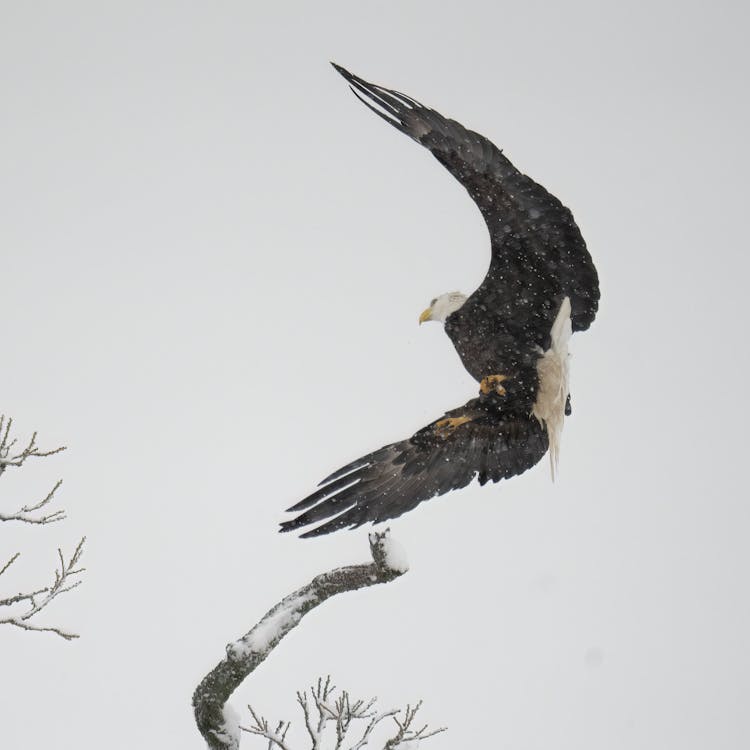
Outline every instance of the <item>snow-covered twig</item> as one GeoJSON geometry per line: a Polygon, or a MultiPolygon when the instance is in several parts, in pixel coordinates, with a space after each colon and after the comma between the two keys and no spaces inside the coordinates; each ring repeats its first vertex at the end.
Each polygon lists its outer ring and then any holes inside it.
{"type": "Polygon", "coordinates": [[[368,744],[372,731],[380,722],[389,717],[395,717],[399,712],[396,710],[391,710],[373,716],[367,726],[361,738],[356,743],[351,746],[350,750],[360,750],[368,744]]]}
{"type": "Polygon", "coordinates": [[[243,731],[266,738],[269,742],[269,750],[275,745],[281,750],[290,750],[285,742],[286,734],[289,728],[290,723],[281,721],[278,723],[275,731],[271,730],[265,717],[258,716],[250,706],[249,708],[255,724],[250,727],[242,727],[243,731]]]}
{"type": "Polygon", "coordinates": [[[9,466],[21,466],[29,457],[47,457],[66,450],[65,445],[52,450],[46,451],[42,451],[37,447],[36,442],[37,433],[34,432],[28,444],[21,451],[12,452],[17,442],[16,438],[10,439],[10,432],[13,422],[12,418],[7,418],[3,415],[0,415],[0,474],[9,466]]]}
{"type": "Polygon", "coordinates": [[[349,693],[343,690],[342,694],[336,702],[336,744],[334,750],[341,750],[346,736],[353,721],[373,718],[376,714],[371,710],[375,703],[375,697],[366,702],[360,699],[351,704],[349,693]]]}
{"type": "MultiPolygon", "coordinates": [[[[245,635],[226,646],[226,657],[207,674],[193,694],[193,708],[198,728],[211,750],[229,750],[232,746],[221,738],[226,735],[223,707],[230,696],[242,682],[271,652],[286,634],[297,625],[305,614],[334,595],[394,580],[406,571],[392,568],[388,565],[387,544],[389,531],[371,533],[369,539],[373,562],[334,569],[316,577],[307,585],[285,598],[274,607],[245,635]]],[[[308,715],[313,735],[317,726],[308,715]]],[[[273,744],[276,739],[266,738],[273,744]]]]}
{"type": "Polygon", "coordinates": [[[50,513],[39,516],[28,515],[39,510],[51,502],[55,493],[62,484],[62,479],[60,479],[44,499],[34,505],[25,505],[14,513],[10,514],[0,513],[0,521],[21,521],[26,523],[43,525],[63,520],[66,516],[65,511],[61,509],[50,513]]]}
{"type": "MultiPolygon", "coordinates": [[[[380,712],[374,710],[376,699],[352,701],[347,691],[342,691],[338,697],[333,699],[335,689],[328,678],[324,681],[319,679],[316,687],[312,686],[309,697],[307,692],[297,692],[297,701],[303,711],[305,722],[311,742],[310,750],[321,750],[325,747],[334,750],[363,750],[372,742],[374,730],[386,719],[392,718],[398,730],[389,739],[381,740],[380,750],[405,750],[410,744],[434,736],[446,728],[431,730],[425,725],[417,729],[412,728],[415,717],[421,706],[421,701],[413,707],[409,705],[403,710],[392,709],[380,712]],[[367,722],[357,740],[349,739],[350,731],[355,722],[367,722]],[[325,730],[329,722],[335,725],[335,736],[329,733],[328,740],[324,745],[325,730]],[[312,721],[311,701],[318,707],[319,722],[312,721]]],[[[291,723],[281,720],[274,732],[265,717],[259,715],[252,706],[247,706],[254,722],[250,727],[239,726],[241,730],[269,740],[269,750],[290,750],[285,738],[291,723]]]]}
{"type": "Polygon", "coordinates": [[[398,728],[397,733],[392,737],[386,741],[383,750],[396,750],[402,744],[426,739],[447,730],[445,726],[434,730],[429,730],[427,724],[416,730],[411,729],[411,726],[417,713],[421,707],[423,701],[419,701],[413,708],[407,706],[403,721],[399,720],[398,716],[394,716],[394,721],[398,728]]]}
{"type": "Polygon", "coordinates": [[[21,553],[17,552],[5,563],[0,571],[0,576],[2,576],[11,565],[17,560],[21,553]]]}
{"type": "Polygon", "coordinates": [[[335,717],[335,713],[328,704],[331,693],[335,690],[335,686],[331,685],[330,674],[324,682],[320,677],[316,686],[311,686],[310,693],[318,713],[317,725],[312,721],[307,692],[297,692],[297,701],[303,710],[306,728],[312,742],[312,750],[319,750],[325,725],[328,721],[335,717]]]}
{"type": "MultiPolygon", "coordinates": [[[[70,558],[66,561],[62,551],[58,548],[58,555],[60,568],[55,570],[54,580],[50,586],[34,591],[19,594],[0,600],[0,607],[9,607],[22,602],[28,602],[29,609],[21,614],[0,619],[0,625],[6,624],[30,631],[47,632],[52,632],[67,640],[71,640],[79,637],[78,635],[56,627],[42,626],[30,621],[50,604],[56,597],[77,587],[82,581],[70,581],[73,577],[83,572],[83,568],[77,567],[83,552],[85,536],[79,543],[70,558]]],[[[1,576],[18,557],[21,553],[16,553],[3,567],[0,572],[1,576]]]]}
{"type": "MultiPolygon", "coordinates": [[[[10,432],[13,422],[12,418],[7,418],[0,414],[0,477],[4,473],[7,467],[21,467],[30,457],[47,457],[66,450],[65,446],[47,451],[41,451],[36,444],[37,432],[33,433],[32,437],[23,449],[16,449],[17,439],[10,437],[10,432]]],[[[38,515],[32,515],[45,507],[52,501],[56,492],[62,483],[60,479],[44,499],[35,504],[26,504],[13,514],[0,513],[0,521],[19,521],[32,524],[48,524],[65,519],[65,510],[59,510],[38,515]]]]}
{"type": "MultiPolygon", "coordinates": [[[[79,543],[68,561],[58,548],[59,568],[51,585],[35,590],[23,592],[0,599],[0,609],[5,608],[4,613],[15,612],[0,618],[0,625],[9,625],[28,631],[52,632],[67,640],[76,639],[78,635],[56,627],[38,625],[34,618],[58,596],[67,592],[80,585],[81,580],[70,580],[84,570],[77,567],[83,550],[85,536],[79,543]],[[26,611],[20,612],[16,605],[28,604],[26,611]]],[[[11,437],[12,419],[0,414],[0,478],[8,467],[21,467],[31,457],[49,457],[67,449],[63,446],[52,450],[42,451],[36,444],[37,432],[33,433],[25,447],[17,447],[17,439],[11,437]]],[[[43,525],[63,520],[65,516],[65,510],[48,512],[46,508],[52,501],[63,481],[59,480],[45,497],[38,502],[24,505],[13,513],[0,513],[0,521],[18,521],[30,524],[43,525]]],[[[1,577],[19,557],[21,553],[17,551],[0,569],[1,577]]]]}

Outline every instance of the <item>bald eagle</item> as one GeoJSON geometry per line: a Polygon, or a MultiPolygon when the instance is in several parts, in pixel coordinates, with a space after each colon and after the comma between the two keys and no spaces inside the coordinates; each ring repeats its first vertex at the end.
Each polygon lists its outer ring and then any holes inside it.
{"type": "Polygon", "coordinates": [[[568,341],[572,332],[588,329],[596,314],[599,300],[598,275],[571,212],[555,197],[521,172],[489,140],[403,94],[367,82],[334,63],[335,69],[348,81],[354,94],[380,117],[428,149],[468,191],[487,224],[491,242],[491,265],[480,287],[469,296],[454,291],[434,298],[419,320],[442,322],[467,371],[479,382],[479,396],[446,413],[405,440],[388,445],[344,466],[323,480],[316,491],[287,510],[303,513],[280,525],[283,532],[326,520],[301,536],[309,537],[398,517],[425,500],[468,485],[476,477],[481,485],[520,474],[537,463],[549,449],[554,478],[564,415],[570,413],[568,377],[568,341]]]}

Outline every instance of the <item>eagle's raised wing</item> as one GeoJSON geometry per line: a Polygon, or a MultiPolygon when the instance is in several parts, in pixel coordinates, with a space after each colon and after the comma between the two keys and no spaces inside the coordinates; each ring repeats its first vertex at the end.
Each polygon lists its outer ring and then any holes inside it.
{"type": "Polygon", "coordinates": [[[570,211],[554,196],[527,176],[519,172],[494,144],[484,137],[426,107],[404,94],[369,83],[334,64],[335,68],[349,83],[360,100],[383,119],[427,148],[467,190],[484,217],[491,237],[492,255],[491,264],[486,277],[467,303],[475,311],[494,311],[505,319],[515,321],[520,330],[530,318],[547,309],[550,326],[560,299],[567,295],[571,301],[573,331],[588,329],[596,314],[599,296],[598,277],[584,241],[570,211]]]}
{"type": "Polygon", "coordinates": [[[462,407],[451,411],[405,440],[385,446],[344,466],[322,481],[318,490],[290,508],[289,512],[305,511],[295,518],[280,525],[283,532],[329,519],[326,523],[304,533],[303,537],[319,536],[345,527],[357,527],[367,522],[376,523],[399,516],[426,500],[466,486],[476,477],[480,483],[494,482],[520,474],[536,464],[548,449],[547,431],[534,417],[509,413],[501,397],[493,394],[470,401],[462,407]]]}

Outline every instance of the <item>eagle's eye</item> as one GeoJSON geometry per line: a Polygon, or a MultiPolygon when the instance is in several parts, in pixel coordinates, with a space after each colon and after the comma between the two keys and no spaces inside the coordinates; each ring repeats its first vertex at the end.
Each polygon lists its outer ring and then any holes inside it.
{"type": "Polygon", "coordinates": [[[433,298],[430,303],[430,307],[434,306],[437,300],[437,298],[433,298]]]}

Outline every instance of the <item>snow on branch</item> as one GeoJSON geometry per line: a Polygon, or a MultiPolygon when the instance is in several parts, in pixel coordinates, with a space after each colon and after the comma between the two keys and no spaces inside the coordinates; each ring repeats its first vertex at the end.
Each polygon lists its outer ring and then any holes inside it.
{"type": "MultiPolygon", "coordinates": [[[[17,447],[17,439],[10,436],[13,420],[0,414],[0,477],[8,467],[20,467],[31,457],[47,457],[66,450],[65,446],[46,451],[40,450],[36,444],[36,431],[24,448],[17,447]]],[[[46,508],[52,501],[56,492],[62,483],[60,479],[48,494],[39,502],[22,506],[19,510],[9,514],[0,512],[0,521],[19,521],[32,524],[38,524],[43,525],[65,519],[65,510],[59,510],[47,513],[46,508]]]]}
{"type": "MultiPolygon", "coordinates": [[[[297,625],[305,614],[334,595],[394,580],[407,570],[403,553],[394,554],[395,550],[387,530],[369,534],[372,563],[337,568],[317,576],[307,585],[286,597],[269,611],[249,632],[226,647],[226,657],[209,672],[196,689],[192,700],[197,727],[211,750],[238,750],[239,736],[236,725],[226,717],[227,700],[244,679],[261,664],[287,633],[297,625]]],[[[272,750],[274,746],[283,750],[289,750],[285,744],[286,723],[279,723],[274,730],[259,716],[254,726],[246,731],[265,736],[272,750]]]]}
{"type": "Polygon", "coordinates": [[[51,502],[55,493],[62,484],[62,478],[54,486],[44,499],[33,505],[24,505],[17,512],[9,514],[0,513],[0,521],[21,521],[26,523],[43,525],[62,520],[66,517],[65,511],[61,509],[48,513],[44,513],[38,516],[29,515],[43,508],[51,502]]]}
{"type": "MultiPolygon", "coordinates": [[[[49,586],[36,590],[18,594],[0,600],[0,608],[6,607],[11,609],[18,605],[25,604],[28,608],[22,613],[5,617],[0,617],[0,625],[11,625],[25,630],[54,633],[67,640],[78,639],[78,635],[56,627],[44,626],[30,621],[49,605],[56,597],[73,589],[81,584],[82,580],[71,580],[83,572],[84,568],[77,567],[83,552],[85,537],[83,537],[70,557],[67,561],[60,549],[58,549],[59,569],[55,570],[53,582],[49,586]]],[[[7,571],[21,554],[16,552],[0,569],[0,576],[7,571]]]]}
{"type": "MultiPolygon", "coordinates": [[[[79,565],[83,550],[84,536],[68,559],[58,548],[59,568],[55,569],[53,583],[44,587],[19,593],[0,599],[0,625],[8,625],[29,631],[52,632],[67,640],[78,638],[76,634],[60,628],[38,624],[37,616],[50,605],[55,598],[76,588],[82,581],[76,578],[84,571],[79,565]]],[[[37,433],[21,448],[17,439],[11,437],[12,419],[0,414],[0,478],[8,467],[21,467],[30,458],[51,456],[65,450],[65,446],[43,452],[36,444],[37,433]]],[[[62,483],[60,479],[41,501],[21,506],[19,510],[9,513],[0,512],[0,521],[18,521],[29,524],[42,525],[64,520],[65,510],[48,511],[48,507],[62,483]]],[[[0,578],[6,573],[20,556],[21,552],[17,552],[4,562],[0,559],[0,578]]]]}
{"type": "MultiPolygon", "coordinates": [[[[377,699],[363,700],[352,700],[347,690],[334,697],[335,688],[329,676],[324,682],[320,677],[316,686],[311,687],[309,697],[307,692],[297,693],[297,700],[303,712],[305,724],[311,741],[310,750],[323,750],[324,733],[328,724],[333,725],[333,732],[329,732],[330,740],[325,746],[331,750],[361,750],[371,742],[374,729],[387,719],[391,719],[395,725],[391,735],[380,741],[381,750],[407,750],[410,745],[445,731],[444,727],[432,730],[425,725],[415,729],[414,720],[421,706],[421,701],[413,707],[409,706],[401,710],[392,709],[381,712],[374,709],[377,699]],[[355,724],[359,724],[357,730],[352,729],[355,724]]],[[[266,718],[258,715],[252,706],[248,706],[254,723],[248,727],[241,726],[241,730],[268,740],[270,750],[293,750],[286,742],[286,735],[291,723],[283,721],[278,722],[274,731],[266,718]]]]}

